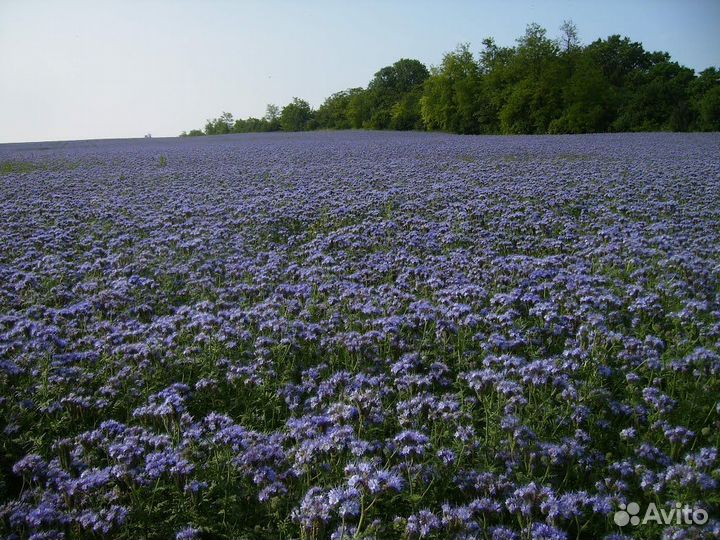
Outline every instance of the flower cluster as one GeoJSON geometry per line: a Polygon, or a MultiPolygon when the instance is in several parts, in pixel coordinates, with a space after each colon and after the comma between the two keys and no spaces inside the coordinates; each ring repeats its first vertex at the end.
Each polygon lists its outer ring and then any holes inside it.
{"type": "Polygon", "coordinates": [[[0,175],[0,536],[17,539],[136,538],[473,539],[716,538],[720,503],[720,137],[716,134],[646,134],[489,138],[420,133],[312,133],[0,146],[0,161],[34,161],[39,167],[0,175]],[[631,501],[676,503],[707,509],[709,522],[621,530],[612,520],[612,512],[631,501]]]}

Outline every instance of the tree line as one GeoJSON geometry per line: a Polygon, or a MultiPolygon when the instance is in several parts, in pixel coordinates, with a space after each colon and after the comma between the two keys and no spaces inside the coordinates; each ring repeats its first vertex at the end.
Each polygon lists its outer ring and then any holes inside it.
{"type": "Polygon", "coordinates": [[[535,23],[529,25],[513,47],[499,47],[491,37],[483,40],[481,49],[476,56],[467,43],[444,55],[441,64],[429,69],[418,60],[403,59],[379,70],[365,88],[351,88],[333,94],[315,111],[306,100],[297,98],[282,108],[269,104],[263,118],[233,119],[232,114],[225,112],[218,118],[208,120],[203,130],[196,129],[182,135],[188,136],[271,131],[302,131],[320,129],[436,130],[467,134],[524,134],[653,131],[720,131],[720,71],[713,66],[699,73],[672,60],[668,52],[647,52],[642,44],[616,34],[581,46],[575,24],[565,20],[556,39],[548,37],[546,29],[535,23]]]}

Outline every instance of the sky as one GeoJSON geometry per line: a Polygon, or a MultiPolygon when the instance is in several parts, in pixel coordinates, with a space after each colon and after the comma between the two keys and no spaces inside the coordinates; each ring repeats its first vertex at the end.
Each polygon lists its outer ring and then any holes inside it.
{"type": "Polygon", "coordinates": [[[537,22],[547,29],[549,37],[557,37],[562,20],[570,19],[576,24],[583,44],[617,33],[643,43],[646,50],[667,50],[675,61],[699,71],[720,63],[720,0],[617,0],[373,1],[317,1],[313,0],[215,1],[66,0],[62,1],[0,0],[0,143],[10,142],[154,136],[177,136],[181,131],[204,127],[205,120],[228,110],[236,117],[263,116],[267,102],[284,105],[297,95],[316,107],[331,93],[350,87],[365,86],[377,70],[402,58],[417,58],[428,66],[439,64],[444,53],[467,41],[478,52],[483,38],[493,36],[499,45],[513,45],[528,23],[537,22]]]}

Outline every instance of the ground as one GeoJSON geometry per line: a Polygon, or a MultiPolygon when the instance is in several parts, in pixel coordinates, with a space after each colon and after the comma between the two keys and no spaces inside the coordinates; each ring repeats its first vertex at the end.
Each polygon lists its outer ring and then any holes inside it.
{"type": "Polygon", "coordinates": [[[717,538],[720,475],[720,134],[619,134],[568,136],[467,137],[431,133],[321,132],[313,133],[0,145],[0,410],[0,532],[11,538],[483,538],[488,539],[717,538]],[[677,503],[695,511],[696,523],[628,523],[614,513],[639,506],[641,519],[652,502],[667,512],[677,503]]]}

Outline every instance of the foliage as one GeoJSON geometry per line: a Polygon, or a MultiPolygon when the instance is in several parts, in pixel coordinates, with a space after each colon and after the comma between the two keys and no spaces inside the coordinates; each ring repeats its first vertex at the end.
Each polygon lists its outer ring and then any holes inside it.
{"type": "Polygon", "coordinates": [[[24,161],[14,160],[12,161],[6,161],[0,162],[0,174],[6,174],[23,173],[30,172],[38,168],[38,165],[30,161],[24,161]]]}
{"type": "Polygon", "coordinates": [[[419,99],[423,84],[430,74],[427,69],[419,60],[409,59],[402,59],[389,66],[385,67],[378,71],[370,82],[367,89],[368,99],[372,112],[368,126],[372,129],[411,129],[417,126],[420,119],[420,108],[419,99]]]}
{"type": "Polygon", "coordinates": [[[474,60],[468,44],[464,44],[457,47],[455,51],[445,54],[441,66],[434,69],[426,83],[421,102],[423,121],[428,128],[461,133],[479,133],[479,127],[476,113],[478,109],[478,99],[481,95],[479,66],[474,60]]]}
{"type": "Polygon", "coordinates": [[[299,98],[295,97],[291,103],[283,107],[279,118],[280,126],[283,131],[305,131],[312,128],[313,112],[308,102],[299,98]]]}
{"type": "Polygon", "coordinates": [[[328,129],[348,129],[353,127],[348,112],[349,105],[353,95],[364,90],[360,89],[349,89],[347,90],[338,92],[328,97],[318,109],[315,117],[319,126],[328,129]]]}
{"type": "Polygon", "coordinates": [[[232,116],[226,113],[206,124],[205,134],[256,131],[301,131],[311,129],[349,129],[437,130],[468,134],[494,133],[515,134],[574,133],[621,131],[711,131],[720,129],[720,77],[716,68],[711,67],[697,75],[690,69],[672,61],[667,52],[647,52],[642,44],[618,35],[596,40],[585,46],[581,44],[577,27],[570,21],[564,21],[557,39],[550,38],[544,28],[535,23],[529,25],[513,47],[499,47],[492,38],[484,38],[482,49],[476,57],[467,43],[444,55],[440,65],[428,69],[418,60],[404,58],[379,70],[365,88],[353,88],[331,94],[314,114],[307,102],[296,99],[283,109],[285,122],[276,108],[262,120],[250,118],[232,123],[232,116]]]}
{"type": "Polygon", "coordinates": [[[695,118],[694,129],[701,131],[720,131],[720,71],[715,68],[708,68],[702,72],[692,82],[689,89],[691,104],[695,118]]]}

